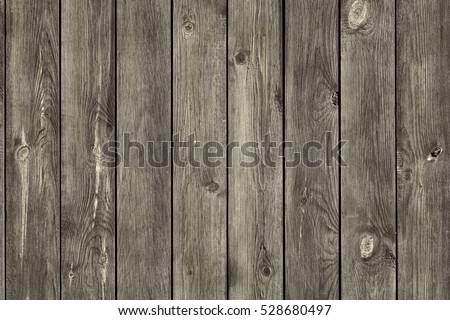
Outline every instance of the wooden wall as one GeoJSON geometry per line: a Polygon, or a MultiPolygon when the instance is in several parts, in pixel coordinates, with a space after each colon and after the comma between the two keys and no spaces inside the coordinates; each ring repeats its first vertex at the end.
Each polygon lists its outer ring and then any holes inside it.
{"type": "MultiPolygon", "coordinates": [[[[450,108],[450,1],[441,0],[0,0],[0,277],[0,299],[450,299],[450,108]],[[187,142],[194,133],[196,141],[221,143],[263,141],[269,137],[273,143],[291,142],[259,154],[261,158],[275,161],[247,169],[239,164],[247,157],[226,147],[222,163],[215,166],[181,166],[173,160],[202,159],[201,151],[174,153],[174,149],[159,143],[179,139],[187,142]],[[308,141],[333,147],[342,139],[341,162],[324,160],[320,165],[291,165],[292,160],[308,141]],[[129,141],[155,142],[156,149],[145,157],[168,158],[168,165],[158,167],[139,162],[140,146],[129,141]],[[103,144],[115,141],[131,149],[130,166],[120,158],[107,158],[103,144]]],[[[335,153],[326,146],[306,156],[306,160],[335,153]]]]}

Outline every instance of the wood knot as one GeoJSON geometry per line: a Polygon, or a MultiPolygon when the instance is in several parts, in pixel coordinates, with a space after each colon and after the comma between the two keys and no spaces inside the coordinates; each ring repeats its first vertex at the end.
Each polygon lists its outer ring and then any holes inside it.
{"type": "Polygon", "coordinates": [[[214,181],[211,181],[211,182],[207,184],[206,188],[209,193],[216,193],[219,189],[220,188],[218,184],[214,181]]]}
{"type": "Polygon", "coordinates": [[[427,161],[432,162],[436,161],[438,156],[442,153],[443,149],[442,147],[438,146],[437,146],[428,154],[427,159],[427,161]]]}
{"type": "Polygon", "coordinates": [[[193,34],[195,26],[193,22],[189,21],[186,21],[183,26],[183,31],[185,38],[187,38],[191,36],[193,34]]]}
{"type": "Polygon", "coordinates": [[[306,196],[302,196],[300,200],[300,201],[302,205],[306,205],[308,201],[307,197],[306,196]]]}
{"type": "Polygon", "coordinates": [[[22,161],[26,161],[29,155],[30,151],[30,150],[29,146],[21,146],[17,151],[16,155],[18,160],[22,161]]]}
{"type": "Polygon", "coordinates": [[[366,0],[356,0],[351,6],[348,15],[348,24],[351,29],[356,30],[362,27],[367,23],[368,17],[368,5],[366,0]]]}
{"type": "Polygon", "coordinates": [[[235,60],[237,65],[244,65],[247,61],[248,51],[242,50],[235,55],[235,60]]]}
{"type": "Polygon", "coordinates": [[[384,257],[385,264],[386,263],[390,268],[395,269],[396,267],[396,258],[394,254],[391,250],[386,249],[384,257]]]}
{"type": "Polygon", "coordinates": [[[74,277],[74,273],[71,269],[71,271],[69,271],[68,275],[69,279],[73,279],[74,277]]]}
{"type": "Polygon", "coordinates": [[[99,265],[103,267],[107,267],[106,266],[108,263],[108,257],[106,253],[102,253],[99,258],[99,265]]]}
{"type": "Polygon", "coordinates": [[[339,106],[339,96],[338,92],[333,92],[333,93],[330,99],[331,99],[331,103],[334,107],[338,108],[339,106]]]}
{"type": "Polygon", "coordinates": [[[261,271],[263,276],[268,277],[270,276],[272,272],[270,267],[268,266],[264,266],[261,271]]]}
{"type": "Polygon", "coordinates": [[[374,244],[375,240],[373,235],[369,234],[365,234],[362,238],[361,240],[360,247],[360,255],[362,259],[369,259],[373,254],[374,248],[374,244]]]}

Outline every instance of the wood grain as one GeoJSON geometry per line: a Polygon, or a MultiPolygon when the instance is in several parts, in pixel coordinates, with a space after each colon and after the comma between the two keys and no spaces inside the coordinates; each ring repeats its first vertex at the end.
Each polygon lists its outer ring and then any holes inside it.
{"type": "MultiPolygon", "coordinates": [[[[117,4],[118,23],[117,27],[118,55],[118,136],[123,150],[128,148],[124,144],[124,134],[129,133],[131,141],[138,141],[144,145],[149,141],[153,141],[155,157],[159,160],[163,159],[165,154],[168,161],[168,148],[163,149],[161,141],[170,141],[171,114],[171,32],[170,1],[162,0],[140,1],[131,1],[120,0],[117,4]]],[[[147,161],[143,167],[139,167],[137,148],[130,149],[131,158],[128,167],[122,163],[118,170],[118,299],[169,299],[171,295],[171,172],[169,163],[162,167],[150,167],[147,161]]]]}
{"type": "Polygon", "coordinates": [[[286,140],[293,143],[293,148],[286,148],[286,170],[285,174],[286,210],[285,230],[286,244],[285,260],[286,284],[286,299],[337,299],[339,294],[339,248],[338,167],[335,161],[325,162],[325,146],[328,138],[332,147],[336,144],[338,137],[339,106],[338,95],[338,8],[336,1],[330,0],[318,2],[314,0],[300,1],[286,0],[286,64],[285,68],[286,86],[286,140]],[[309,156],[311,162],[322,161],[315,164],[300,163],[294,164],[295,153],[303,152],[303,145],[309,141],[317,141],[323,145],[324,150],[315,152],[311,149],[309,156]]]}
{"type": "Polygon", "coordinates": [[[348,167],[343,167],[341,172],[342,244],[342,299],[396,299],[396,210],[395,187],[395,67],[394,0],[375,1],[371,0],[342,1],[341,16],[341,91],[342,102],[341,121],[342,139],[349,140],[348,146],[342,150],[343,159],[347,162],[348,167]]]}
{"type": "Polygon", "coordinates": [[[448,111],[450,97],[448,71],[450,67],[450,39],[448,35],[450,28],[450,1],[436,0],[431,1],[419,0],[406,1],[400,0],[397,4],[397,127],[398,221],[399,264],[398,295],[399,299],[450,299],[450,273],[448,267],[450,263],[450,216],[448,212],[450,204],[450,152],[449,154],[450,138],[449,115],[448,111]]]}
{"type": "Polygon", "coordinates": [[[0,5],[0,300],[5,299],[5,257],[5,218],[4,195],[4,153],[5,144],[4,139],[4,131],[5,127],[4,118],[5,114],[4,110],[5,84],[5,65],[4,67],[5,60],[4,51],[5,45],[5,22],[4,0],[0,0],[0,5]]]}
{"type": "Polygon", "coordinates": [[[228,4],[229,15],[228,22],[229,48],[228,53],[229,75],[228,81],[229,91],[229,141],[237,141],[240,145],[249,141],[273,143],[273,147],[260,149],[258,153],[263,162],[252,168],[242,167],[241,162],[247,159],[239,152],[233,152],[229,172],[229,271],[229,299],[283,299],[283,207],[282,162],[277,149],[282,140],[283,126],[282,50],[282,1],[276,0],[247,1],[231,0],[228,4]]]}
{"type": "Polygon", "coordinates": [[[62,299],[115,299],[115,236],[114,169],[103,166],[102,147],[104,143],[114,140],[115,104],[114,8],[113,1],[74,1],[66,0],[61,2],[62,28],[62,83],[62,142],[62,215],[61,220],[62,262],[62,299]]]}
{"type": "MultiPolygon", "coordinates": [[[[226,19],[227,13],[225,0],[210,1],[206,0],[175,0],[174,5],[173,38],[174,50],[173,62],[174,74],[173,89],[174,87],[173,126],[174,134],[179,134],[181,141],[189,141],[188,136],[193,133],[192,139],[204,143],[212,140],[225,146],[226,138],[226,19]]],[[[174,299],[225,299],[227,294],[226,245],[226,212],[227,192],[225,162],[216,168],[174,165],[173,190],[173,207],[174,299]]],[[[202,160],[201,149],[196,149],[193,158],[202,160]]],[[[184,161],[189,157],[185,147],[179,158],[184,161]]]]}
{"type": "Polygon", "coordinates": [[[55,0],[34,1],[28,0],[8,1],[6,16],[7,39],[6,114],[6,196],[6,282],[8,299],[56,299],[60,297],[59,272],[60,268],[59,245],[60,196],[59,181],[60,174],[59,97],[59,2],[55,0]]]}

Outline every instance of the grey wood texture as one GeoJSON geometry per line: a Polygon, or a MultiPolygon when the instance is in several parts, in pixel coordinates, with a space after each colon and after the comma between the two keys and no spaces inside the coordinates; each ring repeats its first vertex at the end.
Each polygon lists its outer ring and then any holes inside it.
{"type": "Polygon", "coordinates": [[[372,1],[373,0],[342,1],[341,17],[341,138],[349,140],[348,147],[343,149],[342,154],[349,167],[341,167],[341,205],[342,223],[341,227],[342,247],[342,299],[396,299],[396,216],[395,175],[395,22],[394,0],[372,1]]]}
{"type": "Polygon", "coordinates": [[[4,139],[4,124],[5,126],[4,118],[5,114],[4,110],[5,106],[4,102],[5,92],[5,58],[4,54],[5,42],[5,35],[4,33],[5,29],[4,0],[0,0],[0,5],[0,300],[5,299],[5,248],[5,224],[4,187],[4,150],[5,146],[4,139]]]}
{"type": "MultiPolygon", "coordinates": [[[[155,141],[155,158],[162,159],[164,151],[161,146],[161,141],[170,141],[171,113],[171,13],[170,2],[165,0],[135,1],[118,0],[117,5],[118,77],[117,81],[118,109],[118,137],[123,149],[128,147],[124,145],[124,134],[129,133],[130,139],[144,144],[148,141],[155,141]]],[[[142,169],[138,165],[137,149],[132,147],[129,167],[125,167],[123,158],[118,170],[118,283],[118,299],[171,299],[171,167],[153,168],[147,165],[142,169]]]]}
{"type": "Polygon", "coordinates": [[[102,145],[114,139],[115,107],[114,2],[110,0],[98,1],[94,0],[80,1],[62,0],[61,5],[61,53],[61,100],[62,128],[61,145],[62,173],[61,190],[62,194],[61,233],[61,255],[62,299],[115,299],[115,206],[114,197],[115,189],[114,168],[103,167],[102,145]]]}
{"type": "Polygon", "coordinates": [[[450,223],[449,108],[450,94],[450,1],[441,0],[6,0],[0,2],[0,299],[450,299],[450,223]],[[266,142],[255,152],[262,161],[253,169],[242,165],[252,159],[235,147],[237,143],[266,142]],[[219,150],[219,165],[206,166],[201,147],[209,141],[209,157],[219,150]],[[341,147],[342,167],[336,162],[339,138],[348,142],[341,147]],[[197,144],[193,154],[187,147],[174,148],[180,141],[197,144]]]}
{"type": "Polygon", "coordinates": [[[274,147],[259,150],[260,156],[266,161],[253,168],[244,167],[239,164],[247,159],[238,152],[230,154],[231,167],[229,171],[229,245],[229,299],[283,299],[283,179],[282,160],[278,155],[278,145],[282,142],[283,126],[282,44],[282,1],[276,0],[248,1],[229,0],[228,37],[229,46],[228,53],[229,75],[228,79],[229,95],[228,129],[229,141],[237,141],[241,145],[248,141],[269,142],[268,138],[274,143],[274,147]]]}
{"type": "Polygon", "coordinates": [[[449,270],[450,256],[450,217],[449,213],[450,199],[450,172],[448,147],[450,143],[449,109],[450,91],[450,80],[448,76],[450,65],[450,2],[445,0],[422,1],[418,0],[407,1],[399,0],[397,6],[397,121],[398,227],[398,272],[398,299],[450,299],[450,274],[449,270]]]}
{"type": "MultiPolygon", "coordinates": [[[[293,142],[293,148],[286,148],[286,163],[294,161],[294,152],[301,152],[305,143],[309,141],[316,141],[326,145],[327,132],[331,132],[332,144],[336,144],[339,134],[338,128],[339,114],[338,87],[338,3],[333,0],[318,1],[312,0],[300,1],[286,0],[286,67],[285,71],[286,83],[286,141],[293,142]]],[[[325,163],[325,150],[315,152],[311,150],[308,158],[314,162],[319,160],[324,161],[320,167],[308,167],[302,164],[285,168],[286,219],[285,228],[286,240],[285,266],[286,276],[286,299],[337,299],[339,295],[339,248],[338,167],[336,162],[325,163]]]]}
{"type": "MultiPolygon", "coordinates": [[[[188,141],[189,135],[193,134],[192,138],[202,144],[212,140],[226,145],[226,68],[227,54],[226,50],[227,6],[226,0],[175,0],[173,11],[173,70],[174,74],[173,87],[173,134],[179,134],[181,141],[188,141]]],[[[203,166],[196,168],[190,166],[182,167],[174,164],[173,189],[173,245],[174,299],[225,299],[227,295],[227,252],[226,248],[227,198],[226,163],[222,163],[219,167],[213,168],[203,166]]],[[[188,152],[184,149],[180,154],[180,160],[187,160],[188,152]]],[[[202,159],[200,149],[196,149],[193,159],[202,159]]]]}
{"type": "Polygon", "coordinates": [[[60,173],[60,139],[59,130],[60,126],[59,87],[59,2],[55,0],[34,1],[28,0],[8,1],[6,16],[7,37],[6,42],[7,58],[6,93],[6,140],[5,147],[6,187],[6,282],[8,299],[58,299],[60,295],[60,262],[59,247],[60,187],[59,183],[60,173]]]}

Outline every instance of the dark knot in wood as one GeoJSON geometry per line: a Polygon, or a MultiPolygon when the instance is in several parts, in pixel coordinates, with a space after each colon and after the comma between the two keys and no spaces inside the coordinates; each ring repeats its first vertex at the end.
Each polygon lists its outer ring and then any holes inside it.
{"type": "Polygon", "coordinates": [[[428,154],[427,159],[430,163],[431,162],[435,161],[440,154],[442,153],[443,149],[442,147],[438,146],[437,146],[428,154]]]}
{"type": "Polygon", "coordinates": [[[209,184],[208,182],[207,188],[206,186],[208,192],[213,193],[217,192],[219,190],[219,186],[216,182],[212,181],[209,184]]]}
{"type": "Polygon", "coordinates": [[[245,52],[241,51],[240,51],[236,54],[235,58],[236,64],[241,65],[245,64],[247,60],[247,56],[245,52]]]}

